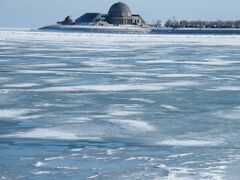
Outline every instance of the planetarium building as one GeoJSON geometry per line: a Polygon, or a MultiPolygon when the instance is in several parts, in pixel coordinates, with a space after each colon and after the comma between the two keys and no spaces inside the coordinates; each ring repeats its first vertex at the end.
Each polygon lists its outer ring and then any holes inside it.
{"type": "Polygon", "coordinates": [[[85,32],[90,33],[88,32],[105,33],[148,33],[152,30],[151,29],[150,25],[146,24],[145,22],[140,15],[131,13],[131,10],[128,5],[125,4],[121,2],[120,2],[113,4],[110,8],[107,14],[95,13],[86,13],[80,17],[75,20],[76,21],[72,20],[70,16],[67,16],[63,21],[57,22],[57,24],[47,26],[40,28],[40,30],[44,30],[63,31],[85,32]]]}
{"type": "Polygon", "coordinates": [[[109,8],[108,14],[92,13],[87,13],[75,20],[75,24],[101,24],[124,25],[143,25],[146,23],[145,22],[140,15],[136,14],[132,14],[131,10],[128,5],[124,4],[126,3],[119,2],[114,4],[109,8]]]}

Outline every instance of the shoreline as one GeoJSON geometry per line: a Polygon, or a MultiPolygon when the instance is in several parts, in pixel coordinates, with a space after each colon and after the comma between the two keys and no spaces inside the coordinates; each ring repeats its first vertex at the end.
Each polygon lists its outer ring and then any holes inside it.
{"type": "Polygon", "coordinates": [[[75,25],[51,25],[45,27],[39,28],[39,30],[44,31],[56,31],[73,32],[77,32],[98,33],[106,33],[127,34],[201,34],[208,35],[206,34],[221,35],[240,35],[240,29],[236,28],[202,28],[204,29],[198,28],[165,28],[167,27],[159,28],[146,27],[136,26],[95,26],[75,25]]]}
{"type": "Polygon", "coordinates": [[[63,26],[49,25],[51,26],[47,26],[40,28],[27,28],[5,27],[0,27],[1,32],[2,31],[33,31],[52,32],[56,32],[81,33],[102,34],[126,34],[147,35],[240,35],[240,29],[236,28],[202,28],[204,29],[198,28],[175,28],[177,29],[164,27],[162,28],[145,28],[137,27],[125,26],[127,27],[121,26],[112,26],[108,27],[96,26],[63,26]]]}

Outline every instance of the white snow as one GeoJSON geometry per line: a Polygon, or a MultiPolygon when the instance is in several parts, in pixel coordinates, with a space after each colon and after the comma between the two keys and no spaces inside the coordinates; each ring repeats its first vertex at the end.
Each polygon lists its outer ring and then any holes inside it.
{"type": "Polygon", "coordinates": [[[27,88],[37,86],[39,85],[35,83],[19,83],[17,84],[8,84],[3,86],[3,87],[8,88],[27,88]]]}
{"type": "Polygon", "coordinates": [[[142,121],[134,120],[109,120],[109,122],[120,125],[121,126],[124,128],[125,128],[131,131],[140,131],[145,132],[152,131],[156,130],[155,127],[146,122],[142,121]]]}
{"type": "Polygon", "coordinates": [[[190,146],[188,147],[195,146],[216,146],[224,143],[224,141],[222,140],[216,139],[215,141],[213,140],[204,140],[188,139],[182,139],[184,140],[176,139],[171,139],[167,140],[164,140],[157,143],[158,145],[173,146],[190,146]]]}
{"type": "Polygon", "coordinates": [[[105,85],[91,85],[73,86],[68,86],[52,87],[33,90],[31,91],[48,92],[56,92],[73,91],[71,92],[78,91],[97,91],[108,92],[127,91],[161,91],[166,89],[166,87],[165,87],[160,84],[135,84],[137,85],[131,84],[119,84],[111,85],[107,84],[105,85]]]}
{"type": "Polygon", "coordinates": [[[28,109],[0,109],[0,118],[5,118],[3,119],[12,118],[18,119],[20,118],[27,117],[27,114],[33,112],[37,111],[36,110],[28,109]]]}
{"type": "Polygon", "coordinates": [[[47,128],[38,128],[25,132],[19,132],[11,134],[3,135],[0,136],[0,138],[22,138],[45,139],[62,140],[100,140],[100,138],[96,137],[89,137],[85,136],[81,137],[71,132],[66,131],[62,130],[53,129],[47,128]]]}
{"type": "Polygon", "coordinates": [[[35,163],[34,166],[37,167],[42,167],[46,165],[47,164],[39,161],[35,163]]]}
{"type": "Polygon", "coordinates": [[[161,107],[171,111],[175,111],[180,110],[176,107],[171,105],[166,105],[164,104],[159,107],[161,107]]]}

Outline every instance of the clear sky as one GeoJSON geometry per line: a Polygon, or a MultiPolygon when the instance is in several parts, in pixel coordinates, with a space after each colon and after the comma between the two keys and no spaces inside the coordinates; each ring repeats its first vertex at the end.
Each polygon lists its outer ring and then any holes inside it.
{"type": "MultiPolygon", "coordinates": [[[[0,0],[0,27],[39,27],[55,23],[57,21],[62,20],[65,16],[70,15],[75,19],[86,12],[94,12],[107,13],[109,8],[114,3],[119,1],[117,0],[0,0]]],[[[191,20],[235,20],[240,19],[240,0],[121,0],[129,5],[133,13],[140,14],[147,22],[152,23],[158,19],[162,20],[163,22],[174,17],[178,20],[182,19],[191,20]]]]}

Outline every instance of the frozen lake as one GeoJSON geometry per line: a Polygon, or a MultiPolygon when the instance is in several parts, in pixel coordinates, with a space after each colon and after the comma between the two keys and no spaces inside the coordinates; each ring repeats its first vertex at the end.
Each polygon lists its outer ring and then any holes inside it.
{"type": "Polygon", "coordinates": [[[214,180],[225,179],[238,180],[240,175],[240,59],[240,36],[188,35],[125,35],[62,33],[0,30],[0,179],[104,179],[115,180],[128,179],[190,180],[203,179],[214,180]]]}

